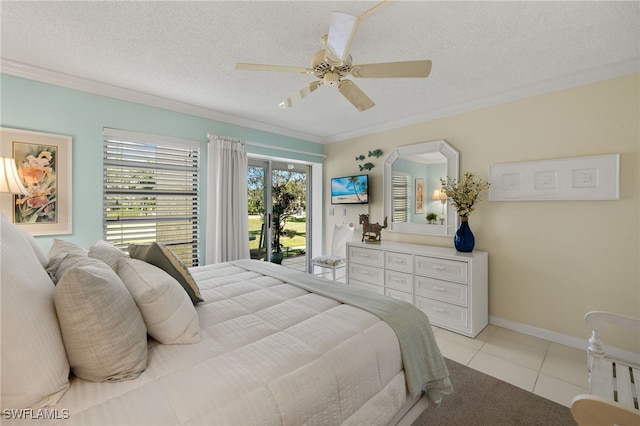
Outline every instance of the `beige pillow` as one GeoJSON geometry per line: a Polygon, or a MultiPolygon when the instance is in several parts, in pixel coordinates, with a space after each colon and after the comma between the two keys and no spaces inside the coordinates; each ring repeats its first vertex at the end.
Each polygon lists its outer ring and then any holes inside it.
{"type": "Polygon", "coordinates": [[[72,267],[63,273],[55,289],[54,299],[64,343],[72,372],[77,376],[86,380],[95,382],[128,380],[135,378],[145,370],[147,365],[147,351],[146,328],[141,315],[127,289],[115,272],[104,263],[96,259],[87,258],[83,263],[72,267]]]}
{"type": "Polygon", "coordinates": [[[161,243],[154,242],[148,245],[129,245],[129,254],[131,258],[139,259],[156,266],[162,269],[178,281],[187,293],[194,304],[203,301],[198,287],[185,264],[169,249],[161,243]]]}
{"type": "Polygon", "coordinates": [[[109,265],[117,274],[118,270],[118,261],[122,258],[127,258],[127,255],[121,250],[115,246],[103,240],[98,240],[94,245],[89,248],[88,255],[90,257],[98,259],[109,265]]]}
{"type": "Polygon", "coordinates": [[[34,236],[22,228],[18,227],[18,228],[23,234],[29,243],[34,252],[37,257],[39,262],[43,268],[46,268],[48,263],[48,258],[47,254],[34,237],[34,236]]]}
{"type": "Polygon", "coordinates": [[[68,241],[54,238],[52,246],[48,253],[48,257],[50,260],[61,255],[74,254],[82,255],[87,256],[89,251],[78,245],[68,241]]]}
{"type": "Polygon", "coordinates": [[[199,342],[200,338],[198,318],[196,311],[189,297],[178,282],[162,269],[138,259],[121,258],[118,263],[118,274],[133,297],[142,315],[147,328],[148,334],[163,344],[190,344],[199,342]]]}
{"type": "Polygon", "coordinates": [[[47,272],[55,285],[59,279],[58,270],[62,261],[68,256],[73,256],[81,258],[86,258],[88,255],[88,251],[82,247],[68,241],[54,238],[52,246],[48,253],[48,263],[46,267],[47,272]]]}
{"type": "Polygon", "coordinates": [[[46,269],[54,283],[59,281],[66,271],[76,266],[80,266],[86,264],[93,265],[97,262],[104,263],[97,259],[91,258],[86,255],[80,254],[76,252],[72,252],[66,255],[62,254],[58,255],[50,259],[48,267],[46,269]]]}
{"type": "Polygon", "coordinates": [[[21,230],[1,214],[0,241],[0,320],[2,339],[0,347],[1,394],[0,399],[2,409],[37,408],[55,404],[69,386],[69,366],[64,348],[53,300],[55,288],[21,230]]]}

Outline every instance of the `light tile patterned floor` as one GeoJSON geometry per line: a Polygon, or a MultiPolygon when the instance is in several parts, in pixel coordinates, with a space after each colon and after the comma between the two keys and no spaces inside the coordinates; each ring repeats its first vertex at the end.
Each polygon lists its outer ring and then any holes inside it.
{"type": "Polygon", "coordinates": [[[495,326],[490,325],[473,339],[442,329],[434,327],[436,339],[443,355],[450,359],[565,406],[569,407],[572,400],[577,394],[588,393],[588,381],[586,361],[586,350],[580,350],[495,326]]]}

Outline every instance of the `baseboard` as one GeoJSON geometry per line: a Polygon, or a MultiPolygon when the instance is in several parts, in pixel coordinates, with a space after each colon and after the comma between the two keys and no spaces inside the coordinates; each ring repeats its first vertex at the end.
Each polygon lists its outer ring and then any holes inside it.
{"type": "MultiPolygon", "coordinates": [[[[543,339],[553,342],[585,351],[585,357],[588,344],[588,335],[583,339],[578,338],[525,324],[512,321],[493,316],[489,316],[489,323],[493,325],[543,339]]],[[[610,356],[636,364],[640,364],[640,355],[631,351],[605,345],[605,353],[610,356]]]]}

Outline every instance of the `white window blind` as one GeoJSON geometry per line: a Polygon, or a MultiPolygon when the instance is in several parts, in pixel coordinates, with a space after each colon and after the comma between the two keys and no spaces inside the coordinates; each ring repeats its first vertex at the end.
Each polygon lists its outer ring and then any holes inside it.
{"type": "Polygon", "coordinates": [[[198,142],[181,140],[109,129],[104,129],[103,204],[103,229],[104,239],[126,251],[129,244],[140,243],[161,242],[169,248],[188,266],[198,266],[200,257],[199,218],[200,207],[199,203],[200,147],[198,142]]]}
{"type": "Polygon", "coordinates": [[[407,222],[408,216],[408,209],[409,177],[405,175],[393,174],[392,179],[393,205],[393,222],[400,223],[407,222]]]}

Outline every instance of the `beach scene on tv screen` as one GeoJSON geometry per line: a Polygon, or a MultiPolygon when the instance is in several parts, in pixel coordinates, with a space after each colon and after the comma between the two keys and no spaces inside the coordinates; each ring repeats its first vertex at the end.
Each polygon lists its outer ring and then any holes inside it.
{"type": "Polygon", "coordinates": [[[368,177],[365,175],[360,175],[358,176],[352,176],[337,178],[332,178],[331,185],[331,200],[332,204],[368,203],[368,177]]]}

